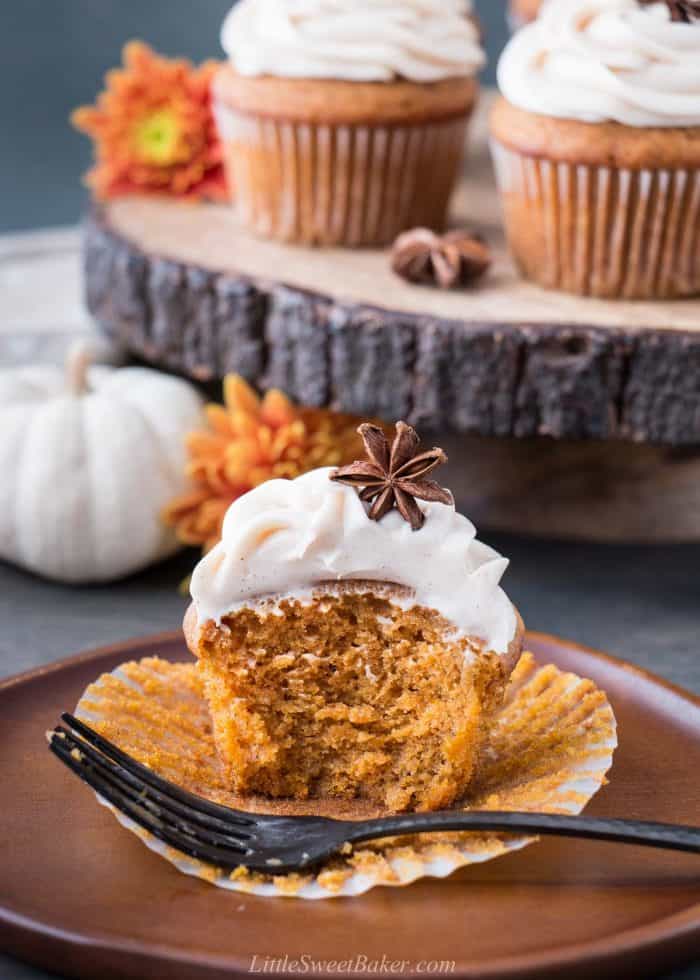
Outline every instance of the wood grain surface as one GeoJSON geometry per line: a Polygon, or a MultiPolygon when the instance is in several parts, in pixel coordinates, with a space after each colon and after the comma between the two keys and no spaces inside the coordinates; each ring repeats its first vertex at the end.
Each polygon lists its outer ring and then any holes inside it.
{"type": "Polygon", "coordinates": [[[453,223],[477,229],[495,248],[494,270],[477,290],[445,291],[406,284],[391,272],[386,251],[306,249],[253,238],[239,227],[232,209],[205,205],[187,206],[151,199],[123,199],[93,214],[87,222],[86,257],[89,309],[110,336],[145,359],[207,381],[234,370],[263,385],[277,385],[302,402],[390,418],[403,417],[430,428],[490,436],[620,439],[675,445],[700,444],[700,299],[660,303],[592,300],[543,290],[518,278],[505,248],[486,142],[484,108],[479,115],[465,176],[455,200],[453,223]]]}
{"type": "Polygon", "coordinates": [[[555,440],[543,437],[527,439],[499,439],[441,433],[436,437],[450,458],[442,479],[453,491],[461,509],[480,529],[485,527],[545,538],[614,542],[688,542],[700,540],[700,449],[593,440],[555,440]]]}

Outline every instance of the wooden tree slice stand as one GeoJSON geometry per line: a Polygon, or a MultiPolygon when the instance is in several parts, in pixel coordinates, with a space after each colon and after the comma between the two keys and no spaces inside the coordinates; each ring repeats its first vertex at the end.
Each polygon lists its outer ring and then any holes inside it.
{"type": "Polygon", "coordinates": [[[85,261],[88,309],[113,340],[141,359],[208,383],[236,371],[261,387],[279,386],[300,403],[390,419],[405,419],[450,441],[456,466],[450,477],[466,510],[484,525],[538,533],[610,540],[700,540],[700,299],[660,303],[592,300],[543,290],[519,278],[505,246],[481,113],[476,122],[473,146],[454,202],[453,224],[477,229],[495,249],[494,267],[478,289],[448,292],[408,284],[391,273],[387,251],[302,248],[254,238],[239,227],[233,208],[140,198],[125,198],[93,211],[86,224],[85,261]]]}

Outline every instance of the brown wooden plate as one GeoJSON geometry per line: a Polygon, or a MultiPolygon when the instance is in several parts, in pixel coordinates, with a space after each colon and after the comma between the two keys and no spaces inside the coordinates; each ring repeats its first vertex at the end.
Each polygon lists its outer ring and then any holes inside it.
{"type": "MultiPolygon", "coordinates": [[[[311,902],[250,897],[224,892],[181,874],[120,828],[111,815],[48,754],[44,736],[64,709],[72,709],[87,683],[126,660],[152,655],[180,661],[188,656],[179,633],[143,639],[76,657],[0,684],[2,803],[1,808],[0,947],[17,957],[68,976],[98,980],[167,976],[168,980],[221,980],[259,971],[335,976],[386,974],[390,964],[403,962],[401,976],[444,974],[461,978],[645,977],[687,961],[700,950],[700,858],[607,843],[546,840],[518,853],[465,869],[444,881],[425,879],[404,889],[377,889],[360,898],[311,902]]],[[[591,814],[695,823],[700,819],[700,699],[613,658],[549,636],[530,633],[528,643],[538,659],[592,678],[607,692],[617,717],[619,742],[610,782],[588,806],[591,814]]]]}

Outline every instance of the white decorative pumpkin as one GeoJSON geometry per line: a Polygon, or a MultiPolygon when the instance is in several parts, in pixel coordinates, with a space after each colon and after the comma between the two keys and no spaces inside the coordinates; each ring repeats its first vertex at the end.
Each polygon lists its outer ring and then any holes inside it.
{"type": "Polygon", "coordinates": [[[202,399],[189,383],[142,367],[116,368],[91,364],[92,352],[82,347],[70,353],[65,371],[53,366],[28,366],[0,371],[0,558],[46,577],[68,583],[103,582],[123,577],[177,551],[178,545],[172,531],[163,526],[159,513],[171,498],[186,489],[184,436],[202,423],[202,399]]]}

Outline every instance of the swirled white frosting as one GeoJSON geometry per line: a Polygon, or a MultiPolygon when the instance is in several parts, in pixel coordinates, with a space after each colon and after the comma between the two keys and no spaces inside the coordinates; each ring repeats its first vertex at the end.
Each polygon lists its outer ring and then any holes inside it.
{"type": "Polygon", "coordinates": [[[635,0],[547,0],[537,20],[524,28],[510,40],[498,64],[499,87],[507,100],[518,107],[541,114],[590,122],[613,121],[632,126],[682,127],[700,125],[700,24],[672,21],[668,7],[664,2],[643,6],[635,0]]]}
{"type": "Polygon", "coordinates": [[[477,28],[471,17],[471,0],[239,0],[225,19],[221,36],[222,45],[237,73],[249,76],[268,74],[281,77],[331,78],[354,81],[380,81],[401,78],[419,82],[430,82],[452,77],[475,74],[486,63],[477,28]]]}
{"type": "Polygon", "coordinates": [[[200,562],[192,575],[191,588],[199,622],[216,621],[252,599],[273,596],[307,597],[320,582],[359,580],[381,581],[402,585],[414,594],[409,602],[437,610],[454,625],[458,633],[481,638],[489,649],[504,654],[516,631],[516,611],[498,584],[509,562],[492,549],[476,540],[474,526],[451,506],[437,503],[420,503],[427,517],[423,528],[414,532],[395,510],[378,522],[369,520],[365,508],[354,489],[330,481],[331,468],[320,468],[293,480],[269,480],[233,503],[226,514],[221,541],[200,562]]]}

